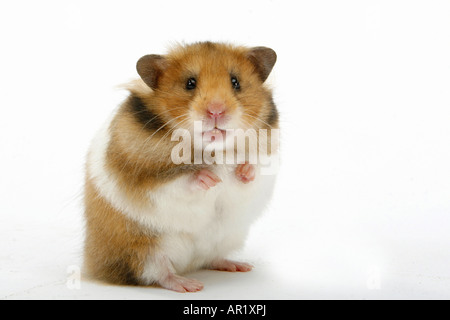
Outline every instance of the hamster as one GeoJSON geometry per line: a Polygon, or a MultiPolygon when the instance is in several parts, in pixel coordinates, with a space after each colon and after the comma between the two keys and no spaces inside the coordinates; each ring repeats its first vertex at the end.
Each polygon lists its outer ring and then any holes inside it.
{"type": "MultiPolygon", "coordinates": [[[[247,272],[253,269],[252,264],[228,260],[227,255],[243,246],[251,224],[261,213],[267,205],[275,183],[275,175],[262,175],[260,164],[247,161],[251,151],[246,148],[244,161],[232,163],[206,162],[189,162],[189,150],[185,150],[188,157],[178,164],[173,161],[173,149],[182,139],[174,140],[171,135],[179,128],[195,136],[195,123],[201,125],[200,148],[195,142],[191,149],[193,153],[205,151],[204,142],[219,143],[219,136],[226,136],[221,141],[228,141],[221,149],[229,153],[236,152],[236,148],[228,148],[228,142],[235,139],[228,133],[235,129],[272,130],[279,128],[279,115],[270,90],[265,83],[277,60],[274,50],[264,47],[251,48],[222,43],[202,42],[186,45],[178,45],[164,55],[146,55],[137,61],[137,71],[140,77],[128,84],[129,95],[94,139],[87,155],[84,198],[86,230],[84,248],[84,266],[87,273],[94,278],[116,284],[148,286],[154,285],[178,292],[194,292],[203,289],[203,283],[185,276],[189,273],[201,269],[235,272],[247,272]]],[[[278,148],[274,143],[269,151],[269,156],[276,156],[278,148]]]]}

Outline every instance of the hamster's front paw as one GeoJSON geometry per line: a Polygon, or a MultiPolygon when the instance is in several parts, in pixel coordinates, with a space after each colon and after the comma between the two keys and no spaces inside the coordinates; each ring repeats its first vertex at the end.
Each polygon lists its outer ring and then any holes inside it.
{"type": "Polygon", "coordinates": [[[194,186],[202,190],[208,190],[213,187],[215,186],[222,181],[218,176],[209,170],[205,169],[204,169],[197,172],[194,177],[194,186]]]}
{"type": "Polygon", "coordinates": [[[256,174],[256,170],[254,165],[247,163],[243,164],[241,164],[237,166],[236,171],[236,177],[242,182],[246,184],[251,182],[255,180],[256,174]]]}

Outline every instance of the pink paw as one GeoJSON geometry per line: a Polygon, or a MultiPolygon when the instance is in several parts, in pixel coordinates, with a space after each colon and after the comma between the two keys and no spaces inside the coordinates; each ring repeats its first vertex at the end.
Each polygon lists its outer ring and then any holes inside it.
{"type": "Polygon", "coordinates": [[[236,177],[242,182],[246,184],[255,180],[256,174],[256,170],[254,165],[247,163],[243,164],[241,164],[237,166],[236,171],[236,177]]]}
{"type": "Polygon", "coordinates": [[[203,190],[208,190],[213,187],[215,186],[222,181],[217,175],[210,171],[206,169],[203,169],[196,173],[195,177],[194,178],[195,182],[194,185],[203,190]]]}
{"type": "Polygon", "coordinates": [[[202,283],[198,280],[185,278],[181,276],[174,274],[171,274],[159,282],[159,283],[163,288],[182,293],[190,292],[194,292],[201,291],[204,287],[202,283]]]}
{"type": "Polygon", "coordinates": [[[225,260],[219,260],[214,262],[210,265],[210,269],[213,270],[223,271],[234,272],[247,272],[251,271],[254,267],[253,265],[246,263],[239,262],[223,259],[225,260]]]}

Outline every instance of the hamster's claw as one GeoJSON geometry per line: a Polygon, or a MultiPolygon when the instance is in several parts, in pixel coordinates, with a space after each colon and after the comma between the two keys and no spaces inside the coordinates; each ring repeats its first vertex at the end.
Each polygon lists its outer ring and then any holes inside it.
{"type": "Polygon", "coordinates": [[[254,165],[247,163],[243,164],[241,164],[237,166],[236,171],[236,176],[239,180],[245,184],[247,184],[255,180],[256,174],[256,170],[254,165]]]}
{"type": "Polygon", "coordinates": [[[203,169],[196,173],[195,177],[195,185],[202,190],[208,190],[213,187],[215,186],[222,181],[218,176],[209,170],[205,169],[203,169]]]}

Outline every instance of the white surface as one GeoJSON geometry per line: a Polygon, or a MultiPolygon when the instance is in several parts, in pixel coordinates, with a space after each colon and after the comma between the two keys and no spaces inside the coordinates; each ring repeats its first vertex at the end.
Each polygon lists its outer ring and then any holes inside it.
{"type": "Polygon", "coordinates": [[[0,29],[2,45],[0,64],[0,244],[0,299],[333,299],[450,299],[450,41],[450,3],[442,1],[247,1],[236,6],[226,2],[215,4],[209,1],[184,1],[176,4],[170,1],[23,1],[0,3],[0,29]],[[81,265],[83,233],[81,195],[84,156],[92,135],[126,94],[113,87],[137,76],[134,67],[138,57],[148,53],[162,53],[172,41],[225,40],[248,45],[272,46],[280,56],[272,79],[275,86],[275,99],[282,114],[283,162],[275,195],[270,208],[254,227],[246,247],[236,257],[256,264],[256,269],[247,275],[205,271],[191,275],[205,283],[204,292],[183,295],[156,288],[115,287],[82,279],[79,290],[72,271],[81,265]]]}

